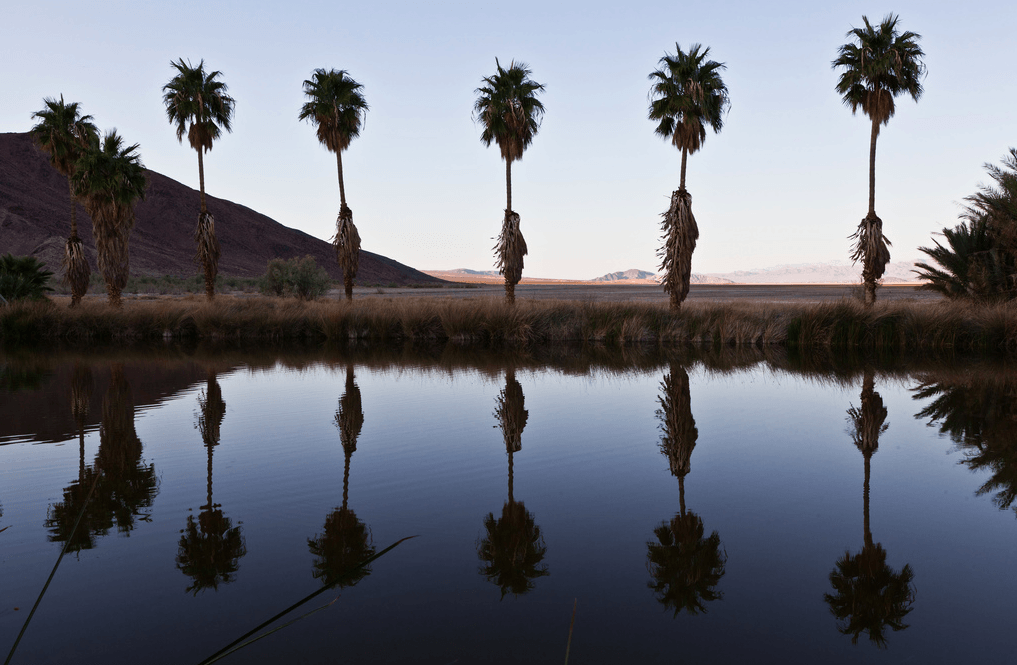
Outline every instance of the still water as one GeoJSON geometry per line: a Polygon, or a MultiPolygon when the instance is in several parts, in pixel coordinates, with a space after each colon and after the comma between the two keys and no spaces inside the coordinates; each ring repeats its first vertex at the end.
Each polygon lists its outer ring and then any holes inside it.
{"type": "Polygon", "coordinates": [[[318,590],[319,594],[254,635],[278,629],[217,663],[418,662],[422,663],[563,662],[568,645],[571,663],[680,662],[1007,662],[1017,647],[1017,573],[1017,370],[997,361],[876,362],[792,358],[755,351],[696,354],[570,352],[547,358],[445,351],[340,351],[286,355],[206,351],[0,353],[0,656],[4,657],[24,631],[11,663],[201,663],[268,619],[318,590]],[[414,536],[362,567],[356,566],[407,536],[414,536]]]}

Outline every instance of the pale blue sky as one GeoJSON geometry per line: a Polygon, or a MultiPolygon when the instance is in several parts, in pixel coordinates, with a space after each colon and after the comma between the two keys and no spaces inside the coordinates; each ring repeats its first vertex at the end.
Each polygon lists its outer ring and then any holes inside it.
{"type": "Polygon", "coordinates": [[[234,132],[219,141],[205,160],[208,193],[235,201],[323,239],[332,233],[338,202],[334,156],[317,143],[312,126],[297,121],[303,82],[315,67],[345,69],[361,83],[371,108],[362,134],[344,155],[347,195],[366,248],[421,269],[493,268],[492,247],[504,206],[504,167],[496,148],[484,148],[471,115],[475,87],[494,70],[494,58],[527,62],[536,81],[546,84],[544,124],[524,158],[513,166],[513,202],[530,249],[523,275],[584,279],[627,268],[656,270],[660,216],[678,182],[679,156],[646,119],[648,76],[664,53],[700,41],[723,63],[733,105],[720,135],[709,135],[702,151],[689,159],[688,185],[702,234],[693,261],[694,272],[717,272],[785,264],[847,260],[849,236],[867,209],[868,121],[841,105],[830,64],[850,27],[897,12],[903,28],[921,34],[929,72],[921,102],[900,99],[897,114],[881,132],[877,155],[877,205],[896,260],[919,258],[917,247],[931,243],[931,233],[956,222],[960,201],[986,179],[982,163],[997,162],[1017,140],[1017,89],[1012,69],[1017,3],[1004,0],[980,3],[930,2],[781,2],[625,2],[404,3],[388,2],[42,2],[7,4],[0,30],[4,66],[0,70],[0,132],[28,131],[45,95],[80,102],[103,129],[115,127],[131,142],[139,142],[146,166],[197,188],[196,154],[178,143],[161,104],[161,86],[172,76],[169,61],[182,57],[219,69],[237,102],[234,132]]]}

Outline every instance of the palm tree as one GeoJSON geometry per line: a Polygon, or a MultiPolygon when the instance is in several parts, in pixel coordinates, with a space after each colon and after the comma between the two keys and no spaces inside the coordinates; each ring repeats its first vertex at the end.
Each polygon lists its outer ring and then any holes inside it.
{"type": "Polygon", "coordinates": [[[75,306],[87,292],[91,271],[85,253],[83,244],[77,232],[77,202],[71,177],[74,173],[77,161],[98,132],[91,115],[81,116],[77,102],[65,103],[62,94],[59,99],[44,98],[45,109],[32,114],[39,121],[31,130],[34,139],[49,156],[51,163],[58,172],[68,178],[68,185],[70,194],[71,230],[65,248],[63,263],[65,278],[72,291],[71,307],[75,306]]]}
{"type": "Polygon", "coordinates": [[[1011,277],[1016,269],[1013,255],[999,247],[990,233],[986,219],[984,215],[965,220],[953,229],[943,228],[942,235],[946,240],[947,246],[942,245],[938,240],[933,240],[935,248],[920,247],[919,250],[929,256],[939,267],[923,262],[915,263],[916,273],[925,281],[920,288],[936,291],[952,299],[970,299],[986,301],[994,301],[1008,298],[1011,294],[1011,277]]]}
{"type": "Polygon", "coordinates": [[[226,409],[216,371],[208,369],[206,387],[198,399],[199,410],[195,427],[199,432],[207,451],[207,471],[206,504],[202,506],[197,520],[188,514],[186,526],[178,543],[176,567],[193,580],[185,590],[194,594],[209,588],[217,590],[220,583],[224,584],[233,582],[239,567],[239,561],[247,552],[245,540],[240,526],[234,526],[231,520],[213,500],[213,453],[220,440],[221,426],[226,409]]]}
{"type": "Polygon", "coordinates": [[[663,287],[670,296],[671,310],[677,312],[688,294],[691,272],[691,259],[700,233],[691,209],[691,196],[685,187],[687,157],[700,149],[706,138],[708,124],[716,134],[722,129],[724,114],[730,107],[728,90],[720,75],[726,65],[707,59],[711,50],[695,43],[685,53],[676,42],[676,54],[672,56],[666,53],[658,63],[662,66],[648,76],[651,81],[649,119],[658,122],[655,132],[678,148],[682,155],[679,189],[673,193],[668,211],[663,214],[662,228],[664,245],[657,253],[662,258],[661,270],[664,274],[663,287]]]}
{"type": "Polygon", "coordinates": [[[334,421],[339,432],[345,458],[343,484],[342,505],[328,514],[321,534],[308,540],[308,547],[315,558],[313,576],[327,586],[349,587],[356,584],[371,573],[370,567],[357,565],[376,554],[370,530],[348,506],[348,495],[350,464],[364,421],[361,392],[355,382],[354,367],[352,363],[347,366],[345,391],[340,398],[334,421]]]}
{"type": "Polygon", "coordinates": [[[547,550],[540,527],[535,523],[534,515],[526,509],[522,501],[515,501],[513,487],[513,454],[521,450],[521,435],[528,419],[522,387],[516,379],[513,367],[506,371],[506,384],[496,400],[495,416],[502,430],[504,443],[508,456],[508,500],[503,506],[500,520],[490,512],[484,520],[486,537],[477,543],[478,556],[482,563],[480,574],[500,588],[502,600],[510,592],[514,595],[522,595],[533,589],[537,578],[549,575],[547,565],[543,563],[547,550]]]}
{"type": "Polygon", "coordinates": [[[496,57],[497,74],[482,79],[484,85],[474,91],[478,96],[474,106],[474,118],[483,124],[481,140],[487,147],[496,142],[506,163],[506,179],[507,201],[502,229],[495,244],[496,265],[505,278],[506,301],[513,304],[515,285],[520,281],[523,268],[523,258],[527,253],[527,247],[520,230],[520,216],[512,210],[511,166],[513,161],[521,160],[524,151],[530,145],[540,126],[545,108],[536,96],[545,88],[529,78],[531,71],[526,64],[512,61],[508,69],[502,68],[496,57]]]}
{"type": "Polygon", "coordinates": [[[164,94],[163,98],[169,122],[176,125],[176,136],[181,144],[185,134],[198,155],[200,198],[200,209],[195,236],[198,248],[194,260],[203,266],[207,298],[211,300],[215,294],[215,282],[220,254],[220,246],[215,234],[214,217],[207,211],[204,180],[203,153],[211,150],[214,141],[220,137],[222,129],[231,132],[231,122],[234,114],[235,100],[227,94],[227,85],[219,79],[221,71],[205,72],[203,60],[195,67],[182,59],[170,63],[177,73],[163,88],[164,94]]]}
{"type": "Polygon", "coordinates": [[[843,635],[851,635],[854,644],[864,631],[877,647],[886,647],[886,627],[896,632],[907,628],[904,619],[911,610],[915,595],[912,583],[914,574],[908,563],[897,573],[886,563],[887,553],[880,543],[874,542],[870,529],[869,502],[870,460],[878,448],[879,438],[888,428],[886,421],[888,413],[880,395],[874,389],[874,372],[866,368],[861,395],[861,406],[848,409],[848,418],[854,443],[863,454],[865,465],[863,492],[864,528],[864,546],[858,554],[847,552],[837,562],[829,577],[834,593],[825,593],[824,598],[834,615],[841,623],[837,628],[843,635]]]}
{"type": "Polygon", "coordinates": [[[336,224],[336,231],[333,241],[339,265],[343,271],[346,300],[352,300],[353,281],[358,271],[361,240],[357,229],[353,222],[353,214],[346,202],[341,154],[359,134],[369,108],[361,91],[363,86],[348,76],[346,70],[335,70],[315,69],[312,78],[303,82],[304,93],[308,99],[300,110],[299,119],[311,122],[317,126],[317,137],[326,149],[336,154],[340,199],[340,210],[336,224]]]}
{"type": "Polygon", "coordinates": [[[909,31],[901,33],[897,30],[898,16],[889,13],[878,26],[874,26],[863,15],[864,28],[854,28],[846,34],[852,41],[839,47],[837,58],[832,63],[834,69],[842,68],[836,87],[844,102],[855,113],[860,108],[871,120],[869,166],[869,189],[868,212],[851,238],[856,241],[851,255],[853,262],[861,261],[866,305],[875,303],[876,280],[880,279],[890,258],[889,249],[890,241],[882,234],[882,222],[875,212],[875,164],[876,144],[881,125],[886,125],[895,112],[895,97],[907,93],[917,102],[923,92],[922,79],[927,70],[922,60],[924,53],[918,43],[920,35],[909,31]]]}
{"type": "Polygon", "coordinates": [[[679,481],[679,498],[680,512],[654,529],[655,541],[648,541],[647,567],[653,579],[648,585],[655,593],[658,601],[677,615],[682,611],[694,614],[707,611],[704,603],[721,599],[724,595],[715,589],[724,575],[727,556],[717,531],[706,536],[702,518],[685,508],[684,478],[691,471],[690,458],[699,436],[691,409],[689,379],[687,371],[681,365],[673,364],[661,383],[660,408],[656,412],[662,432],[660,450],[668,459],[671,472],[679,481]]]}
{"type": "Polygon", "coordinates": [[[129,275],[129,236],[135,221],[134,206],[139,199],[144,199],[147,186],[147,178],[136,144],[125,147],[123,139],[115,129],[105,134],[101,141],[94,136],[76,164],[72,179],[74,191],[81,197],[92,220],[99,268],[106,283],[109,303],[115,307],[121,307],[121,293],[129,275]]]}
{"type": "Polygon", "coordinates": [[[970,220],[978,218],[986,220],[991,236],[1012,255],[1017,256],[1017,148],[1009,148],[1009,154],[1002,160],[1002,167],[991,164],[984,165],[996,186],[980,186],[978,192],[966,198],[967,204],[963,217],[970,220]]]}

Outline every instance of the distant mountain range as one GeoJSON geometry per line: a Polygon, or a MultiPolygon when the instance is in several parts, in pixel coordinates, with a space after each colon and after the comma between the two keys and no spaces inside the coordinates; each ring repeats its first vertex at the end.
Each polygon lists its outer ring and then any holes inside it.
{"type": "MultiPolygon", "coordinates": [[[[67,180],[50,165],[47,156],[36,147],[28,133],[0,133],[0,253],[35,256],[59,274],[65,241],[69,231],[69,202],[67,180]]],[[[183,276],[197,274],[199,270],[192,259],[195,253],[193,237],[199,206],[199,192],[151,170],[147,170],[148,186],[145,199],[136,206],[136,223],[130,238],[130,271],[132,275],[160,276],[165,275],[183,276]]],[[[336,280],[342,276],[331,244],[300,231],[282,225],[266,216],[241,205],[207,195],[208,209],[215,216],[217,233],[222,249],[220,272],[226,276],[254,277],[264,274],[268,259],[310,256],[336,280]]],[[[436,282],[435,278],[386,257],[361,250],[357,284],[406,284],[436,282]]],[[[96,271],[96,257],[90,219],[79,204],[78,209],[79,229],[92,269],[96,271]]]]}
{"type": "MultiPolygon", "coordinates": [[[[757,284],[861,283],[861,266],[843,262],[782,265],[773,267],[724,273],[692,274],[691,279],[692,284],[757,284]]],[[[657,273],[641,270],[633,269],[628,271],[609,273],[589,281],[602,283],[607,282],[637,284],[652,284],[659,283],[661,279],[657,273]]],[[[888,263],[883,283],[918,283],[917,275],[912,272],[915,262],[905,261],[888,263]]]]}

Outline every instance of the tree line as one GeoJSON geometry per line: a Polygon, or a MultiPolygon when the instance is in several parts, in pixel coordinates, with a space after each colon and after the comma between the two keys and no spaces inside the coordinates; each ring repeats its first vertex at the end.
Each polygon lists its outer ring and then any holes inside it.
{"type": "MultiPolygon", "coordinates": [[[[114,129],[101,136],[91,116],[81,114],[78,104],[66,101],[47,98],[31,132],[59,172],[68,177],[71,201],[71,228],[62,265],[76,306],[87,290],[90,271],[77,230],[74,201],[80,201],[92,218],[99,268],[107,285],[110,303],[118,307],[128,273],[128,238],[134,222],[134,204],[144,198],[146,182],[137,144],[127,145],[114,129]]],[[[678,312],[689,291],[692,257],[699,235],[686,180],[688,156],[701,150],[709,129],[719,134],[730,105],[729,91],[721,76],[726,65],[709,58],[710,48],[694,43],[685,51],[676,42],[674,54],[665,53],[650,76],[648,118],[656,123],[655,133],[669,141],[681,154],[679,185],[661,222],[660,268],[672,311],[678,312]]],[[[840,73],[835,88],[853,114],[859,110],[870,119],[868,210],[852,236],[851,259],[861,265],[865,303],[874,304],[877,286],[890,259],[889,242],[875,208],[875,156],[880,130],[896,112],[896,98],[906,95],[918,102],[927,71],[918,33],[899,30],[899,17],[891,13],[876,25],[863,15],[863,27],[850,29],[831,66],[840,73]]],[[[987,187],[971,197],[957,229],[943,231],[950,247],[919,248],[942,267],[917,264],[926,286],[952,297],[992,299],[1017,297],[1017,150],[1012,149],[1002,168],[987,166],[998,187],[987,187]]],[[[497,144],[506,166],[506,205],[501,229],[493,249],[498,272],[504,276],[506,300],[512,304],[528,249],[512,201],[511,170],[538,133],[546,109],[538,97],[546,88],[532,79],[529,66],[513,60],[506,69],[496,58],[496,73],[483,78],[472,110],[485,145],[497,144]]],[[[200,207],[195,233],[196,261],[203,268],[207,298],[214,298],[220,251],[213,217],[206,205],[203,158],[224,130],[230,132],[235,105],[219,72],[206,70],[203,60],[196,66],[181,59],[170,64],[176,73],[163,88],[167,116],[182,144],[185,135],[198,156],[200,207]]],[[[369,108],[361,85],[346,70],[316,69],[302,85],[306,99],[297,117],[314,125],[318,140],[336,156],[340,204],[332,243],[343,275],[346,298],[350,300],[359,265],[361,239],[345,194],[342,154],[359,135],[369,108]]]]}

